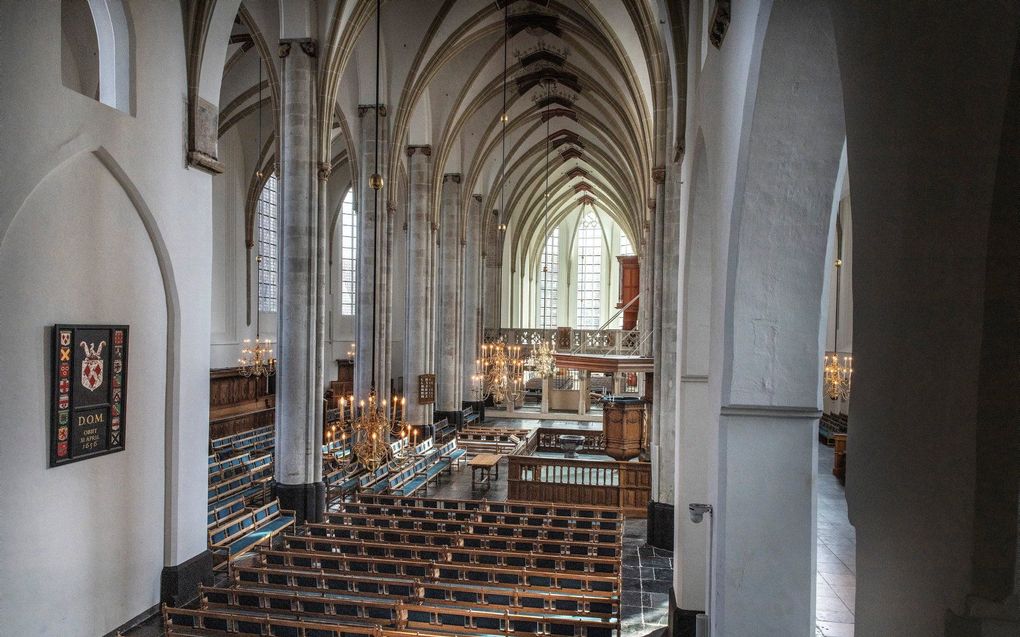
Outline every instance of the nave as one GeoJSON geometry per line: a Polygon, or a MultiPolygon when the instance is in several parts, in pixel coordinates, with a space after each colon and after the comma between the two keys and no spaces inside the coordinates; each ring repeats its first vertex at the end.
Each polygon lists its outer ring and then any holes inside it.
{"type": "MultiPolygon", "coordinates": [[[[308,552],[306,530],[367,497],[501,498],[545,506],[614,512],[624,520],[623,556],[574,559],[572,539],[540,540],[560,554],[515,556],[494,537],[457,532],[473,573],[538,569],[554,581],[571,562],[620,570],[618,624],[657,630],[684,637],[806,637],[853,632],[857,637],[1014,637],[1020,623],[1020,161],[1020,6],[1013,2],[811,0],[0,0],[0,201],[0,633],[105,637],[190,605],[240,563],[274,551],[308,552]]],[[[398,569],[430,561],[440,535],[371,530],[371,559],[398,569]]],[[[390,599],[344,611],[350,620],[424,626],[390,599]]],[[[366,557],[343,537],[323,537],[331,565],[366,557]]],[[[507,618],[456,611],[445,626],[497,625],[507,618]]],[[[579,632],[612,624],[579,606],[579,632]]],[[[571,628],[520,618],[531,633],[571,628]]],[[[223,590],[212,604],[236,604],[223,590]]]]}

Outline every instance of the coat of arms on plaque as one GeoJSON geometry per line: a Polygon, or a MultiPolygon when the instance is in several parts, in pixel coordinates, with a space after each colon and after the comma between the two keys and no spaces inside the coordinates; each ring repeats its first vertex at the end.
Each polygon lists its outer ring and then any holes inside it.
{"type": "Polygon", "coordinates": [[[126,431],[127,383],[129,371],[129,328],[125,325],[80,325],[58,324],[53,327],[51,345],[52,375],[51,385],[50,466],[54,467],[125,449],[126,431]]]}
{"type": "Polygon", "coordinates": [[[84,388],[90,391],[94,391],[100,387],[103,383],[104,361],[102,358],[102,350],[106,345],[106,341],[100,341],[97,348],[96,343],[87,343],[83,340],[80,344],[84,351],[85,355],[81,364],[81,383],[84,388]]]}

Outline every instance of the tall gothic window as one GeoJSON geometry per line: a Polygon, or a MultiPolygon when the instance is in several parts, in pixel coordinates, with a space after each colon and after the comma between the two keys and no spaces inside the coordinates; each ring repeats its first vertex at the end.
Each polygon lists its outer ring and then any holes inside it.
{"type": "Polygon", "coordinates": [[[620,250],[619,254],[623,256],[631,256],[635,254],[634,250],[629,238],[625,233],[621,232],[620,239],[620,250]]]}
{"type": "Polygon", "coordinates": [[[265,182],[257,203],[257,237],[259,253],[258,270],[258,309],[263,312],[276,312],[278,307],[278,230],[279,226],[277,197],[278,183],[277,177],[274,172],[265,182]]]}
{"type": "Polygon", "coordinates": [[[555,228],[548,236],[541,260],[542,269],[538,272],[539,306],[538,327],[542,329],[552,329],[557,327],[557,296],[559,265],[559,228],[555,228]]]}
{"type": "Polygon", "coordinates": [[[357,283],[357,215],[354,209],[353,200],[353,188],[347,194],[342,204],[341,211],[341,280],[340,307],[342,316],[353,316],[355,312],[356,287],[357,283]]]}
{"type": "Polygon", "coordinates": [[[600,325],[601,313],[602,246],[602,233],[599,221],[593,213],[588,212],[582,220],[578,233],[578,263],[577,308],[577,328],[582,329],[598,329],[600,325]]]}

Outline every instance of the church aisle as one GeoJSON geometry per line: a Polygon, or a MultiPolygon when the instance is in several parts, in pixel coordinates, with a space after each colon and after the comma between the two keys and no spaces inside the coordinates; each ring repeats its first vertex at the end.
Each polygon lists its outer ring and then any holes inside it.
{"type": "Polygon", "coordinates": [[[817,544],[816,635],[828,637],[852,637],[854,633],[856,563],[855,559],[856,543],[855,529],[849,522],[844,488],[832,473],[833,461],[833,449],[819,443],[818,473],[817,544]]]}

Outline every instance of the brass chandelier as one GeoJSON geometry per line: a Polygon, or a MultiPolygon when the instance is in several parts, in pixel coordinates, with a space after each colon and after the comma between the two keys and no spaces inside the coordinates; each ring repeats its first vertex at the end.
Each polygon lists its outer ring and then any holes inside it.
{"type": "Polygon", "coordinates": [[[252,345],[251,339],[243,339],[241,356],[238,360],[238,370],[241,376],[246,377],[254,376],[259,377],[264,376],[269,377],[276,373],[276,360],[272,354],[271,341],[267,339],[261,339],[257,337],[252,345]]]}
{"type": "MultiPolygon", "coordinates": [[[[238,373],[244,377],[268,377],[274,375],[276,370],[276,359],[273,355],[272,343],[268,338],[260,339],[260,321],[261,309],[257,307],[256,318],[256,337],[253,345],[251,339],[243,339],[241,355],[238,361],[238,373]]],[[[260,56],[259,61],[259,91],[258,114],[258,153],[262,151],[261,133],[262,129],[262,60],[260,56]]],[[[256,171],[257,180],[262,181],[263,173],[260,169],[256,171]]],[[[257,263],[261,265],[263,256],[259,254],[256,258],[257,263]]],[[[257,161],[261,165],[261,155],[257,161]]]]}
{"type": "MultiPolygon", "coordinates": [[[[543,339],[533,351],[529,363],[533,370],[542,378],[549,378],[556,373],[555,350],[552,339],[548,340],[543,339]]],[[[545,179],[544,216],[544,240],[548,246],[549,228],[549,206],[551,195],[549,190],[551,119],[547,111],[545,119],[546,127],[546,156],[545,179]]],[[[540,311],[543,318],[541,327],[545,327],[545,303],[549,302],[548,264],[544,258],[542,272],[543,280],[542,307],[540,311]]],[[[555,82],[551,81],[545,81],[548,98],[555,82]]]]}
{"type": "MultiPolygon", "coordinates": [[[[392,439],[410,437],[410,427],[403,421],[407,399],[394,396],[390,401],[378,398],[375,386],[376,374],[376,352],[372,350],[372,387],[366,400],[360,400],[356,406],[353,395],[338,400],[339,420],[330,433],[335,439],[338,431],[342,447],[350,440],[351,457],[370,471],[393,459],[392,439]]],[[[369,180],[368,186],[373,190],[374,219],[378,220],[378,201],[384,182],[379,170],[379,124],[380,18],[381,1],[376,1],[376,31],[375,144],[374,171],[369,180]]],[[[373,279],[373,300],[378,297],[378,271],[373,279]]],[[[378,264],[378,236],[374,243],[375,257],[374,262],[378,264]]],[[[372,343],[376,342],[376,326],[373,320],[372,329],[372,343]]],[[[354,348],[353,344],[347,355],[354,357],[354,348]]]]}
{"type": "Polygon", "coordinates": [[[842,225],[837,217],[836,240],[837,258],[834,263],[835,273],[835,295],[833,352],[825,354],[823,358],[823,391],[830,400],[848,401],[850,395],[853,367],[853,357],[847,354],[841,355],[838,351],[839,343],[838,338],[840,298],[840,272],[843,264],[842,257],[842,225]]]}
{"type": "Polygon", "coordinates": [[[406,438],[410,441],[411,429],[403,420],[404,408],[406,404],[406,398],[393,397],[390,403],[385,399],[379,401],[373,392],[367,402],[363,400],[355,407],[353,396],[339,399],[339,419],[328,434],[330,438],[339,439],[342,447],[346,447],[349,439],[352,453],[347,458],[352,458],[371,471],[394,458],[391,438],[406,438]]]}
{"type": "Polygon", "coordinates": [[[480,399],[483,400],[491,396],[494,403],[513,406],[522,397],[524,388],[523,375],[525,363],[521,356],[521,346],[511,346],[502,341],[484,343],[481,348],[481,358],[477,362],[482,374],[475,377],[479,383],[477,390],[480,394],[480,399]]]}

